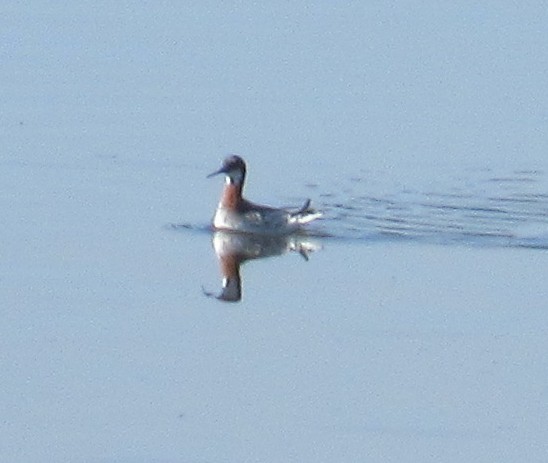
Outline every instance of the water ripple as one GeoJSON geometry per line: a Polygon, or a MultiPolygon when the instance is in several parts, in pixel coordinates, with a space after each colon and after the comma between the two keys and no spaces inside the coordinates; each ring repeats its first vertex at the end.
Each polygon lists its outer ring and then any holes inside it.
{"type": "Polygon", "coordinates": [[[326,219],[323,225],[334,237],[345,239],[361,239],[365,238],[418,240],[425,242],[441,244],[460,243],[483,246],[524,247],[538,249],[548,249],[548,182],[543,172],[534,170],[523,170],[494,175],[490,172],[474,172],[475,176],[448,177],[435,188],[401,188],[378,195],[371,191],[374,187],[368,186],[367,179],[353,176],[333,191],[319,192],[322,207],[326,212],[326,219]]]}

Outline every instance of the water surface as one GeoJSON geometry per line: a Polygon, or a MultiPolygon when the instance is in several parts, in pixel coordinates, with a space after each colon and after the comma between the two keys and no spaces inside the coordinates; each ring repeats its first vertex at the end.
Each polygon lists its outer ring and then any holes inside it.
{"type": "MultiPolygon", "coordinates": [[[[341,183],[340,188],[323,193],[320,185],[312,189],[319,192],[322,205],[329,213],[328,227],[333,235],[340,238],[359,239],[401,239],[442,244],[460,243],[475,246],[533,247],[545,249],[548,243],[548,179],[542,171],[512,171],[500,174],[487,169],[477,172],[436,172],[436,182],[427,186],[407,184],[404,189],[385,190],[380,194],[369,184],[367,176],[355,176],[341,183]]],[[[381,182],[390,183],[390,178],[376,178],[374,184],[381,182]]]]}
{"type": "Polygon", "coordinates": [[[8,462],[306,462],[381,462],[544,461],[548,453],[546,379],[548,272],[547,235],[548,153],[546,63],[548,48],[547,11],[541,3],[439,3],[267,4],[239,2],[233,5],[115,2],[25,3],[6,1],[0,16],[2,71],[0,75],[2,150],[0,154],[0,367],[0,456],[8,462]],[[248,198],[274,206],[300,205],[307,196],[326,214],[305,237],[278,242],[240,243],[212,235],[208,228],[222,183],[204,178],[229,153],[239,153],[249,162],[248,198]]]}

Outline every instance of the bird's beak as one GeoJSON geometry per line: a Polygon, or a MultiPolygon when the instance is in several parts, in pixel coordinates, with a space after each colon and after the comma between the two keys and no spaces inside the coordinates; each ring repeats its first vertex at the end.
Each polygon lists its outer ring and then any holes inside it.
{"type": "Polygon", "coordinates": [[[213,172],[206,176],[206,178],[210,178],[219,174],[224,173],[225,173],[225,171],[223,167],[222,167],[216,171],[213,172]]]}

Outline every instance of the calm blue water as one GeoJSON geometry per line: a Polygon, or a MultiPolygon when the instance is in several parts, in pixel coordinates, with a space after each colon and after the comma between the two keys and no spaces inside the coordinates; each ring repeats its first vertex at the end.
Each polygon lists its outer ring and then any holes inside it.
{"type": "Polygon", "coordinates": [[[547,420],[546,382],[548,257],[547,9],[540,3],[370,3],[195,3],[76,2],[57,4],[7,1],[0,8],[0,125],[3,147],[0,153],[0,312],[3,321],[0,327],[0,456],[9,462],[334,462],[380,462],[545,461],[547,420]],[[227,153],[239,153],[248,161],[249,179],[245,192],[251,200],[276,206],[300,204],[307,197],[326,215],[304,236],[262,241],[213,234],[207,229],[221,190],[221,180],[205,179],[227,153]]]}

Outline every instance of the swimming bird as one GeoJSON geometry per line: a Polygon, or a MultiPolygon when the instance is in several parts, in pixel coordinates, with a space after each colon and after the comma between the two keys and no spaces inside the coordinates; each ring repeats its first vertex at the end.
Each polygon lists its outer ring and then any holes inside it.
{"type": "Polygon", "coordinates": [[[302,207],[293,209],[277,208],[256,204],[245,199],[242,194],[246,173],[246,164],[240,156],[232,155],[225,159],[220,169],[210,174],[207,178],[220,174],[225,174],[225,183],[221,198],[213,218],[213,229],[268,235],[283,235],[292,233],[300,230],[302,226],[322,216],[321,212],[316,211],[310,207],[310,199],[306,201],[302,207]]]}

